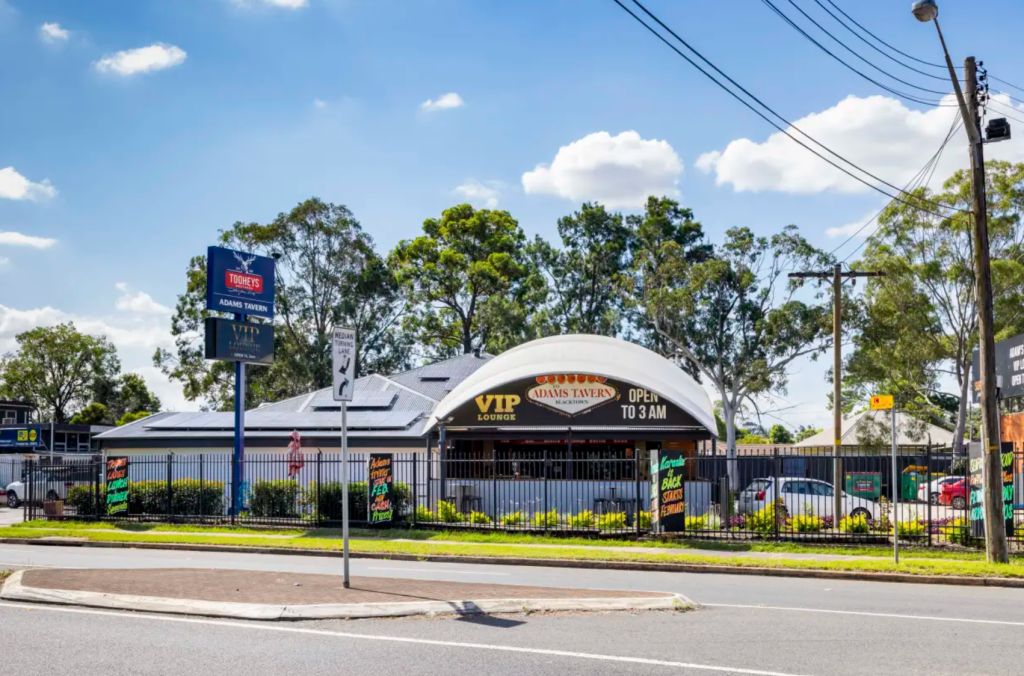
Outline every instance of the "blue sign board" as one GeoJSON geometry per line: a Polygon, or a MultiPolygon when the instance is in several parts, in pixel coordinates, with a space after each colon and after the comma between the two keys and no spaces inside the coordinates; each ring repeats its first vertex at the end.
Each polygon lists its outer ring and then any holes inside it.
{"type": "Polygon", "coordinates": [[[210,359],[260,364],[269,364],[273,362],[274,350],[274,327],[269,324],[259,324],[251,322],[241,322],[227,319],[208,317],[205,323],[205,358],[210,359]]]}
{"type": "Polygon", "coordinates": [[[207,309],[211,310],[264,317],[272,320],[274,312],[275,264],[273,258],[212,246],[208,248],[207,271],[207,309]]]}
{"type": "Polygon", "coordinates": [[[40,429],[38,425],[32,425],[20,427],[10,427],[0,428],[0,448],[11,449],[9,448],[28,449],[33,449],[39,447],[42,443],[40,429]]]}

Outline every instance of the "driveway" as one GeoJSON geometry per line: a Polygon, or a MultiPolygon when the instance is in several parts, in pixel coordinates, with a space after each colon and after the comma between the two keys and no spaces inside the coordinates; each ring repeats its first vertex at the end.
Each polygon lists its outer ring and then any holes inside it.
{"type": "Polygon", "coordinates": [[[24,512],[22,508],[12,509],[5,506],[0,506],[0,527],[22,523],[24,512]]]}

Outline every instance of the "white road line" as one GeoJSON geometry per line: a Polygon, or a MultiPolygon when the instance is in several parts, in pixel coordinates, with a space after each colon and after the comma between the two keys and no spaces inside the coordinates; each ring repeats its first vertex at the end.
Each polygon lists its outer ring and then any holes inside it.
{"type": "Polygon", "coordinates": [[[505,645],[499,645],[356,633],[313,629],[276,624],[261,624],[224,620],[177,617],[126,612],[94,610],[40,605],[0,602],[0,607],[31,611],[56,612],[90,615],[111,616],[130,619],[224,627],[242,629],[300,634],[359,640],[374,641],[523,654],[529,654],[577,659],[707,671],[758,676],[798,676],[791,673],[636,657],[505,645]]]}
{"type": "Polygon", "coordinates": [[[454,569],[426,568],[410,568],[379,566],[367,566],[366,569],[371,570],[395,572],[394,571],[424,573],[430,574],[439,573],[449,573],[465,575],[504,576],[510,576],[510,573],[500,572],[486,572],[454,569]]]}
{"type": "Polygon", "coordinates": [[[701,603],[701,607],[712,608],[724,608],[798,612],[828,614],[846,615],[898,619],[928,621],[1024,627],[1024,621],[1012,621],[936,616],[912,615],[906,614],[840,610],[799,607],[791,607],[760,605],[712,603],[701,603]]]}

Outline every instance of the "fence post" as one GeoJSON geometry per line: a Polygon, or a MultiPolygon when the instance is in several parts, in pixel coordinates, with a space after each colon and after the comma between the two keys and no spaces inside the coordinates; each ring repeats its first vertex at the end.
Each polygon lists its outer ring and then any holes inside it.
{"type": "Polygon", "coordinates": [[[166,513],[169,521],[174,521],[172,490],[172,479],[174,452],[168,454],[167,461],[166,484],[166,513]]]}
{"type": "MultiPolygon", "coordinates": [[[[781,497],[781,488],[779,480],[779,458],[778,449],[776,446],[773,450],[773,494],[772,498],[773,502],[771,513],[772,513],[774,525],[774,540],[779,541],[779,504],[781,497]]],[[[836,456],[834,462],[838,461],[836,456]]],[[[835,524],[835,514],[833,517],[835,524]]],[[[837,487],[833,490],[839,490],[837,487]]]]}
{"type": "Polygon", "coordinates": [[[931,445],[926,446],[926,488],[925,497],[927,504],[926,509],[927,529],[927,542],[928,546],[932,546],[932,515],[931,492],[931,472],[931,445]]]}
{"type": "Polygon", "coordinates": [[[316,477],[315,500],[315,523],[318,528],[321,523],[321,479],[322,473],[321,469],[322,451],[318,449],[316,460],[316,477]]]}
{"type": "Polygon", "coordinates": [[[411,491],[412,495],[412,520],[414,527],[417,525],[418,496],[418,474],[417,469],[418,463],[417,454],[413,451],[410,455],[412,462],[412,487],[411,491]]]}
{"type": "Polygon", "coordinates": [[[547,448],[544,449],[543,464],[544,468],[543,493],[543,515],[542,519],[544,531],[548,531],[548,485],[550,473],[549,470],[549,453],[547,448]]]}
{"type": "Polygon", "coordinates": [[[31,508],[34,496],[34,485],[33,460],[30,459],[25,462],[25,476],[28,486],[26,493],[27,499],[23,505],[23,521],[29,521],[33,520],[34,514],[31,508]]]}
{"type": "Polygon", "coordinates": [[[103,474],[105,469],[101,460],[97,462],[97,468],[92,474],[94,485],[94,519],[98,520],[101,516],[100,493],[99,487],[100,483],[100,478],[103,474]]]}
{"type": "Polygon", "coordinates": [[[199,455],[199,503],[198,507],[200,522],[205,515],[205,495],[204,480],[205,476],[204,469],[204,456],[201,452],[199,455]]]}
{"type": "Polygon", "coordinates": [[[635,509],[634,514],[635,528],[635,532],[638,537],[641,535],[640,516],[642,510],[641,493],[640,468],[640,452],[639,448],[634,448],[634,472],[635,494],[635,509]]]}
{"type": "Polygon", "coordinates": [[[496,448],[492,443],[492,506],[490,516],[492,520],[492,524],[496,527],[498,526],[498,484],[496,458],[496,448]]]}

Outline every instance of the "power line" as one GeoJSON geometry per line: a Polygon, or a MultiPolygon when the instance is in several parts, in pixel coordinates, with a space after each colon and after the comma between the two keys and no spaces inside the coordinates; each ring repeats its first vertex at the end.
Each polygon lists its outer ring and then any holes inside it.
{"type": "MultiPolygon", "coordinates": [[[[811,23],[854,56],[881,73],[896,81],[926,93],[944,96],[950,92],[925,88],[903,79],[881,68],[863,56],[829,31],[792,0],[788,0],[789,4],[794,8],[811,23]]],[[[762,0],[762,2],[772,9],[777,15],[806,38],[846,67],[870,82],[900,96],[921,103],[921,99],[903,94],[875,80],[853,66],[830,50],[804,30],[770,0],[762,0]]],[[[940,102],[927,102],[931,105],[940,105],[940,102]]]]}
{"type": "Polygon", "coordinates": [[[620,0],[612,0],[624,11],[679,56],[744,106],[789,138],[835,168],[871,189],[893,199],[943,218],[942,215],[919,205],[923,203],[940,208],[957,208],[927,200],[922,200],[916,196],[907,194],[906,197],[915,200],[916,204],[900,196],[900,188],[879,177],[837,153],[815,139],[777,112],[719,68],[652,13],[638,0],[632,0],[642,11],[709,67],[776,118],[833,156],[857,170],[896,191],[896,195],[889,192],[859,176],[825,156],[796,137],[746,100],[684,53],[651,25],[647,23],[620,0]]]}
{"type": "MultiPolygon", "coordinates": [[[[930,182],[942,153],[952,138],[961,126],[962,122],[958,114],[954,118],[949,131],[936,151],[925,164],[906,184],[905,189],[909,191],[915,190],[922,185],[926,185],[930,182]],[[927,179],[924,174],[928,174],[927,179]]],[[[880,217],[889,205],[885,204],[876,213],[840,244],[828,253],[830,257],[849,243],[880,217]]],[[[865,245],[869,238],[867,238],[840,262],[844,263],[865,245]]]]}
{"type": "Polygon", "coordinates": [[[919,69],[898,59],[869,40],[864,37],[841,18],[839,17],[819,0],[813,0],[817,5],[837,22],[853,35],[877,52],[901,66],[921,75],[927,77],[944,82],[948,82],[948,77],[936,75],[919,69]]]}
{"type": "Polygon", "coordinates": [[[865,27],[844,11],[832,0],[825,1],[855,25],[878,42],[899,54],[921,64],[943,69],[947,68],[946,64],[938,64],[923,60],[906,53],[885,41],[865,27]]]}
{"type": "MultiPolygon", "coordinates": [[[[892,50],[898,54],[915,62],[925,65],[946,70],[948,65],[924,60],[907,53],[887,42],[855,19],[841,8],[832,0],[824,0],[853,24],[866,34],[882,45],[892,50]]],[[[1016,90],[1024,93],[1024,87],[994,76],[990,76],[990,78],[1016,90]]],[[[818,0],[814,0],[817,4],[821,4],[818,0]]],[[[915,69],[915,72],[924,73],[915,69]]],[[[954,68],[962,68],[959,65],[954,68]]]]}
{"type": "MultiPolygon", "coordinates": [[[[953,130],[950,133],[930,161],[931,169],[927,169],[928,165],[922,170],[922,174],[927,172],[927,177],[922,175],[917,183],[917,187],[926,186],[931,182],[942,154],[953,134],[962,126],[961,121],[957,120],[953,130]]],[[[873,236],[873,235],[867,237],[844,258],[841,262],[844,264],[866,246],[873,236]]]]}

